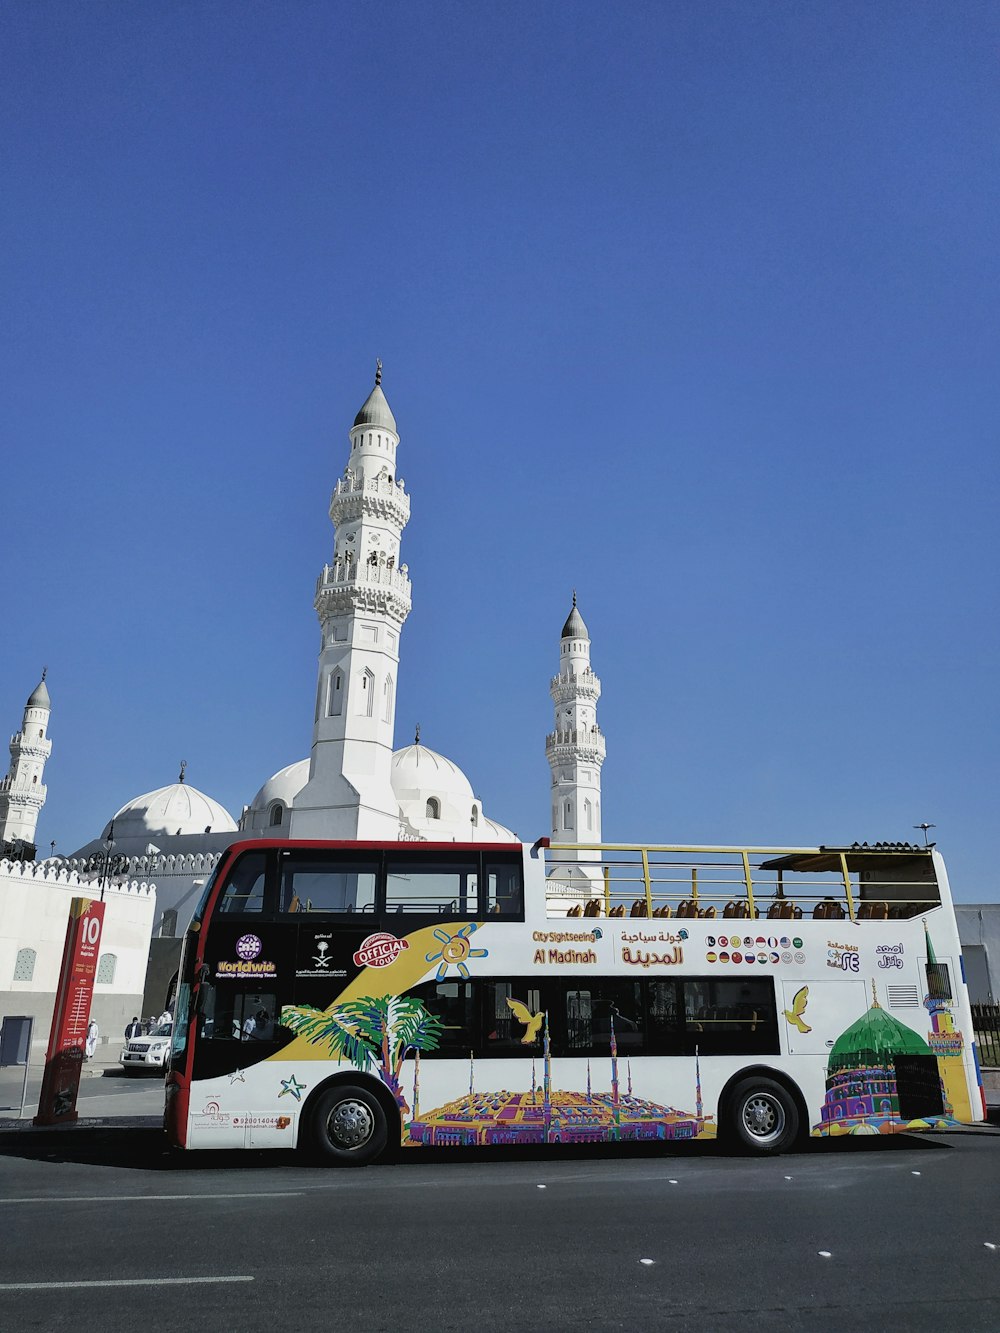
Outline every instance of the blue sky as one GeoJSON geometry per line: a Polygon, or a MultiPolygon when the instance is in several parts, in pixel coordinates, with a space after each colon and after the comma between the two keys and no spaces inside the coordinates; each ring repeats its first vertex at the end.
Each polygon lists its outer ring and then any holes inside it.
{"type": "Polygon", "coordinates": [[[990,3],[413,4],[257,3],[65,4],[9,3],[0,18],[0,306],[5,614],[0,657],[0,708],[12,732],[42,664],[49,664],[54,748],[38,843],[72,851],[131,797],[173,780],[183,757],[191,781],[238,813],[268,774],[309,753],[318,637],[313,582],[333,547],[326,506],[378,356],[402,438],[398,462],[414,506],[402,549],[413,579],[413,610],[402,637],[396,744],[421,736],[466,770],[488,813],[530,839],[548,831],[548,685],[575,586],[604,686],[604,837],[614,841],[806,844],[908,838],[921,820],[934,821],[959,899],[996,899],[997,715],[998,156],[1000,12],[990,3]]]}

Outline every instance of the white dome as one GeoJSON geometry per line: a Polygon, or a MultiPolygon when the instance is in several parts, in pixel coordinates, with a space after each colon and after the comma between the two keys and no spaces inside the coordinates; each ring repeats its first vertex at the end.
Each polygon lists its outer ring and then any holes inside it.
{"type": "MultiPolygon", "coordinates": [[[[213,799],[188,784],[178,782],[135,798],[120,809],[113,818],[115,841],[137,837],[203,834],[207,828],[213,833],[237,832],[237,826],[228,811],[213,799]]],[[[108,836],[110,823],[102,834],[102,839],[108,836]]]]}
{"type": "Polygon", "coordinates": [[[291,808],[295,797],[308,781],[310,760],[307,758],[287,766],[276,773],[265,782],[253,799],[250,805],[251,812],[266,811],[275,802],[280,802],[287,808],[291,808]]]}
{"type": "Polygon", "coordinates": [[[420,744],[412,744],[393,753],[391,768],[391,783],[395,796],[402,802],[432,795],[449,799],[460,806],[465,806],[475,800],[472,787],[466,776],[452,761],[420,744]]]}

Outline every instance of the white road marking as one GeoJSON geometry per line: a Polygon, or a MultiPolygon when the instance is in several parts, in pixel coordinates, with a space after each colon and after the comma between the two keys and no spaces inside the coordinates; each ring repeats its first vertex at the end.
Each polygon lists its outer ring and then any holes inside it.
{"type": "Polygon", "coordinates": [[[548,1187],[544,1184],[538,1184],[535,1188],[542,1190],[546,1189],[548,1187]]]}
{"type": "Polygon", "coordinates": [[[922,1172],[915,1170],[910,1172],[912,1173],[911,1174],[915,1176],[920,1176],[922,1172]]]}
{"type": "Polygon", "coordinates": [[[679,1183],[677,1179],[671,1178],[667,1180],[670,1185],[675,1185],[679,1183]]]}
{"type": "Polygon", "coordinates": [[[137,1201],[146,1202],[175,1201],[210,1201],[216,1199],[235,1199],[250,1198],[254,1199],[300,1197],[302,1191],[294,1192],[267,1192],[188,1194],[138,1196],[74,1196],[52,1197],[29,1197],[0,1199],[0,1204],[30,1204],[112,1202],[116,1203],[137,1201]]]}
{"type": "Polygon", "coordinates": [[[655,1261],[649,1258],[642,1258],[638,1261],[643,1265],[653,1265],[655,1261]]]}
{"type": "Polygon", "coordinates": [[[255,1280],[252,1275],[234,1275],[227,1276],[89,1280],[79,1281],[11,1283],[0,1284],[0,1291],[15,1291],[130,1287],[149,1286],[232,1283],[247,1282],[255,1280]]]}
{"type": "Polygon", "coordinates": [[[997,1245],[993,1243],[988,1242],[984,1242],[984,1247],[994,1251],[997,1249],[997,1245]]]}
{"type": "Polygon", "coordinates": [[[818,1252],[819,1257],[828,1258],[833,1257],[830,1251],[822,1250],[818,1252]]]}

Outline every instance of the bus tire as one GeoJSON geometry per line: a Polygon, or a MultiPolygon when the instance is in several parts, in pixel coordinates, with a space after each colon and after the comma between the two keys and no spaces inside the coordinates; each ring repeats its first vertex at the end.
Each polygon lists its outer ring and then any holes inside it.
{"type": "Polygon", "coordinates": [[[763,1077],[751,1077],[739,1083],[728,1097],[728,1129],[737,1147],[743,1151],[759,1154],[776,1154],[790,1149],[798,1137],[799,1127],[799,1112],[793,1096],[779,1083],[763,1077]]]}
{"type": "Polygon", "coordinates": [[[384,1110],[377,1097],[362,1087],[345,1083],[336,1083],[320,1094],[310,1114],[310,1137],[321,1158],[328,1163],[351,1166],[362,1166],[376,1160],[385,1149],[388,1136],[388,1121],[384,1110]]]}

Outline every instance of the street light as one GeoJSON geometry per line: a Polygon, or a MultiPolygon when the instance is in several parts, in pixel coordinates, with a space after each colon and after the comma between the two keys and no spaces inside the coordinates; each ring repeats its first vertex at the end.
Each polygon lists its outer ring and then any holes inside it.
{"type": "Polygon", "coordinates": [[[115,857],[111,855],[115,846],[114,833],[114,821],[112,820],[103,843],[103,852],[92,855],[88,868],[93,873],[99,871],[100,901],[104,901],[106,887],[111,876],[127,867],[129,857],[122,855],[115,857]]]}

